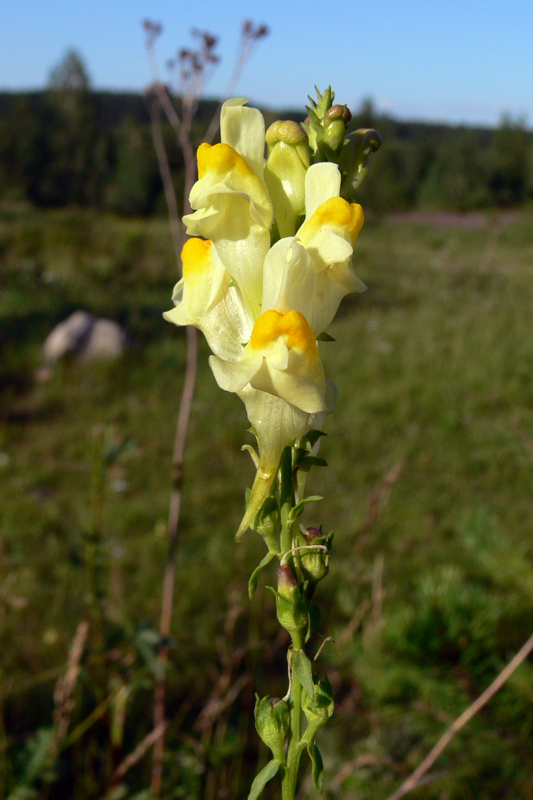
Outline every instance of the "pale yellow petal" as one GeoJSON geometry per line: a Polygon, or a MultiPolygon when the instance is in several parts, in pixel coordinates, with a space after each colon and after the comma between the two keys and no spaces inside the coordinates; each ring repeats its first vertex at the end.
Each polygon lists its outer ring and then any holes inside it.
{"type": "Polygon", "coordinates": [[[244,106],[248,101],[243,98],[233,98],[224,103],[221,110],[221,141],[229,145],[243,157],[259,178],[263,179],[265,139],[265,122],[260,110],[244,106]]]}
{"type": "Polygon", "coordinates": [[[262,306],[263,310],[274,309],[281,312],[297,310],[306,315],[313,299],[316,277],[316,267],[307,251],[295,237],[282,239],[275,243],[269,251],[264,261],[263,296],[262,306]]]}
{"type": "Polygon", "coordinates": [[[203,332],[213,352],[222,359],[238,360],[244,350],[244,344],[250,337],[253,324],[253,320],[237,287],[231,285],[231,277],[223,265],[211,241],[194,238],[186,242],[182,251],[183,277],[174,289],[173,298],[176,308],[163,315],[166,320],[178,325],[195,325],[203,332]]]}
{"type": "Polygon", "coordinates": [[[330,198],[339,196],[341,183],[341,175],[337,165],[332,163],[323,162],[311,166],[307,171],[305,181],[305,195],[306,221],[312,216],[320,205],[330,198]]]}

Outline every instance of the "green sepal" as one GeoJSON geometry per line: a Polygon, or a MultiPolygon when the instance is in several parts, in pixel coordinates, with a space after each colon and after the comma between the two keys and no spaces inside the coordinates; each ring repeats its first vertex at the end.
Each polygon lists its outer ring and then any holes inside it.
{"type": "Polygon", "coordinates": [[[290,711],[288,702],[284,699],[273,699],[268,696],[261,698],[257,694],[254,713],[257,732],[262,740],[272,751],[274,758],[278,763],[285,764],[284,743],[290,727],[290,711]]]}
{"type": "Polygon", "coordinates": [[[314,688],[311,662],[304,652],[303,650],[293,650],[292,657],[292,668],[307,695],[313,700],[314,698],[314,688]]]}
{"type": "Polygon", "coordinates": [[[253,529],[264,539],[269,551],[276,555],[280,554],[278,538],[276,533],[280,515],[278,503],[275,496],[271,495],[266,498],[256,516],[254,522],[253,529]]]}
{"type": "Polygon", "coordinates": [[[316,102],[311,96],[308,96],[311,105],[306,106],[309,116],[309,124],[303,123],[302,126],[308,135],[309,139],[309,146],[317,161],[317,152],[318,154],[318,160],[322,160],[320,150],[320,142],[323,136],[323,124],[326,113],[332,105],[335,95],[330,86],[322,94],[315,85],[317,96],[316,102]]]}
{"type": "Polygon", "coordinates": [[[271,494],[264,502],[255,518],[254,525],[254,530],[266,539],[270,539],[275,532],[277,523],[279,519],[279,508],[276,498],[271,494]]]}
{"type": "Polygon", "coordinates": [[[314,697],[304,695],[302,699],[302,707],[307,720],[308,726],[304,734],[303,739],[307,744],[311,743],[314,739],[318,730],[326,723],[333,713],[334,707],[333,692],[327,676],[314,685],[314,697]]]}
{"type": "MultiPolygon", "coordinates": [[[[305,549],[301,551],[299,562],[302,575],[308,580],[313,588],[328,574],[329,568],[329,558],[331,550],[331,543],[334,535],[331,531],[330,533],[311,538],[303,532],[303,537],[311,549],[305,549]],[[321,548],[326,547],[326,552],[321,548]]],[[[306,596],[311,597],[312,592],[306,596]]]]}
{"type": "Polygon", "coordinates": [[[253,782],[248,796],[248,800],[257,800],[266,785],[278,772],[280,764],[274,759],[267,763],[267,764],[256,777],[253,782]]]}
{"type": "Polygon", "coordinates": [[[278,620],[281,626],[287,630],[290,634],[296,647],[300,647],[303,643],[303,633],[308,627],[307,605],[301,596],[297,588],[293,597],[289,599],[272,587],[266,586],[276,597],[276,610],[278,620]]]}
{"type": "Polygon", "coordinates": [[[337,340],[329,334],[327,332],[323,331],[317,336],[317,340],[319,341],[330,342],[334,342],[337,340]]]}
{"type": "Polygon", "coordinates": [[[321,615],[319,606],[313,602],[309,602],[308,605],[308,609],[309,623],[305,641],[307,642],[311,637],[318,629],[319,624],[321,615]]]}
{"type": "Polygon", "coordinates": [[[276,553],[269,551],[264,557],[258,566],[256,567],[251,576],[248,583],[248,592],[250,600],[252,599],[257,587],[259,576],[263,568],[267,566],[272,560],[275,557],[276,553]]]}
{"type": "Polygon", "coordinates": [[[324,781],[323,772],[323,761],[319,750],[314,742],[307,745],[307,751],[312,763],[312,778],[315,789],[321,793],[323,792],[324,781]]]}

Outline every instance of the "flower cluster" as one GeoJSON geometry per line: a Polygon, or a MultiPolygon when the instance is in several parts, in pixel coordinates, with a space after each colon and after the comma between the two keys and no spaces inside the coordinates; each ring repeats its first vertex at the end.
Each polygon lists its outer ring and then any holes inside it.
{"type": "Polygon", "coordinates": [[[293,122],[274,123],[266,134],[262,113],[246,106],[242,98],[226,101],[221,111],[221,144],[203,144],[198,148],[198,179],[189,195],[193,212],[183,218],[190,238],[182,250],[183,275],[173,292],[174,309],[164,314],[166,319],[178,325],[194,325],[204,333],[211,350],[210,365],[219,387],[241,397],[258,442],[257,474],[238,536],[254,524],[254,518],[269,494],[284,447],[320,425],[321,418],[331,404],[317,342],[334,317],[344,295],[364,288],[352,269],[353,247],[363,223],[362,207],[340,197],[341,174],[336,163],[326,161],[310,165],[309,139],[302,127],[293,122]],[[265,141],[270,154],[265,162],[265,141]]]}

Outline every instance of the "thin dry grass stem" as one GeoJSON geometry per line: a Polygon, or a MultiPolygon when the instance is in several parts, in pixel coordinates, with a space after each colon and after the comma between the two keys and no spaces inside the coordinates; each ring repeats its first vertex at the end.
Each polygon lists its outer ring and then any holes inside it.
{"type": "Polygon", "coordinates": [[[383,554],[381,553],[376,556],[374,567],[372,582],[372,603],[371,618],[373,626],[378,625],[381,619],[383,603],[383,580],[384,558],[383,554]]]}
{"type": "Polygon", "coordinates": [[[337,641],[331,636],[325,638],[323,642],[321,644],[317,652],[313,658],[313,661],[316,661],[319,657],[326,644],[330,642],[334,643],[337,641]]]}
{"type": "MultiPolygon", "coordinates": [[[[168,526],[168,552],[163,581],[161,613],[159,631],[163,643],[159,652],[159,657],[163,667],[156,681],[154,700],[154,729],[159,729],[165,720],[165,699],[166,691],[165,666],[168,661],[168,644],[171,628],[175,580],[175,563],[178,540],[178,532],[181,507],[184,451],[195,387],[197,362],[197,331],[193,326],[186,326],[187,342],[187,356],[185,377],[181,400],[172,460],[172,479],[173,487],[170,500],[168,526]]],[[[157,798],[161,792],[164,745],[164,731],[155,739],[152,778],[152,794],[157,798]]]]}
{"type": "Polygon", "coordinates": [[[67,735],[63,742],[63,748],[69,747],[75,742],[79,740],[96,722],[106,714],[108,710],[117,699],[118,695],[127,689],[123,686],[115,689],[106,697],[98,705],[88,716],[77,725],[71,733],[67,735]]]}
{"type": "MultiPolygon", "coordinates": [[[[210,696],[199,717],[195,726],[201,733],[201,741],[205,752],[214,751],[221,747],[227,734],[228,716],[225,712],[231,707],[244,687],[249,683],[249,676],[245,673],[234,682],[234,670],[244,660],[249,650],[248,644],[235,647],[236,629],[237,623],[242,613],[242,591],[236,586],[230,586],[228,597],[228,607],[224,627],[224,635],[217,638],[217,647],[219,654],[221,669],[210,696]]],[[[219,764],[208,764],[206,775],[204,793],[204,800],[213,800],[217,795],[217,790],[224,781],[224,772],[219,764]]]]}
{"type": "MultiPolygon", "coordinates": [[[[178,145],[183,153],[185,175],[183,205],[185,214],[191,211],[189,196],[196,177],[196,162],[192,139],[192,125],[207,78],[220,59],[215,52],[219,39],[205,31],[193,30],[192,35],[200,42],[197,49],[182,48],[175,59],[167,64],[171,78],[177,79],[181,97],[181,113],[176,109],[177,91],[171,96],[171,89],[161,82],[154,44],[163,30],[160,24],[145,20],[143,24],[146,37],[145,44],[153,79],[149,92],[151,96],[150,110],[154,143],[164,187],[174,245],[179,262],[181,243],[181,226],[177,201],[162,133],[160,110],[163,110],[176,135],[178,145]]],[[[170,636],[175,577],[175,564],[181,503],[181,488],[184,451],[195,386],[197,362],[197,330],[189,325],[186,329],[187,341],[187,355],[185,379],[180,405],[172,462],[172,474],[173,488],[170,501],[168,527],[169,550],[164,573],[160,625],[161,645],[159,655],[163,668],[156,682],[154,698],[154,730],[159,730],[165,721],[165,702],[166,682],[164,665],[168,662],[168,640],[170,636]]],[[[248,21],[243,24],[241,50],[233,75],[233,81],[237,81],[256,43],[268,33],[266,26],[255,26],[248,21]]],[[[164,728],[156,738],[154,744],[151,790],[154,797],[159,797],[161,792],[164,745],[164,728]]],[[[219,107],[209,126],[207,141],[211,141],[219,125],[219,107]]]]}
{"type": "Polygon", "coordinates": [[[350,640],[359,628],[371,606],[370,600],[365,599],[358,607],[347,625],[342,632],[337,638],[337,640],[341,646],[346,645],[350,640]]]}
{"type": "Polygon", "coordinates": [[[417,700],[412,703],[412,707],[419,712],[436,719],[439,723],[450,725],[453,721],[453,716],[448,713],[433,707],[421,700],[417,700]]]}
{"type": "Polygon", "coordinates": [[[365,754],[361,754],[349,763],[345,764],[339,772],[332,779],[330,785],[331,791],[336,792],[341,788],[342,784],[351,774],[354,770],[370,766],[379,766],[384,765],[390,768],[394,768],[394,763],[390,757],[381,755],[365,754]]]}
{"type": "Polygon", "coordinates": [[[233,71],[221,101],[211,121],[203,141],[211,143],[217,131],[219,124],[220,111],[224,100],[233,95],[245,66],[259,42],[267,36],[269,32],[267,25],[255,25],[251,20],[245,20],[242,25],[241,32],[241,38],[239,48],[233,71]]]}
{"type": "Polygon", "coordinates": [[[235,682],[225,693],[222,693],[222,686],[226,684],[225,676],[221,676],[221,680],[217,685],[216,690],[217,694],[210,697],[200,715],[194,727],[196,729],[205,733],[210,733],[215,722],[226,709],[232,704],[249,680],[249,676],[243,674],[235,682]]]}
{"type": "Polygon", "coordinates": [[[163,185],[167,207],[172,238],[178,265],[180,262],[182,231],[179,215],[176,195],[173,184],[167,152],[164,143],[161,124],[161,106],[159,98],[152,95],[148,96],[148,103],[151,122],[152,137],[163,185]]]}
{"type": "Polygon", "coordinates": [[[352,563],[358,564],[360,553],[366,543],[373,527],[377,521],[381,512],[389,497],[391,490],[398,479],[403,469],[404,465],[403,460],[396,463],[385,477],[379,487],[370,500],[366,517],[362,525],[353,550],[352,559],[352,563]]]}
{"type": "Polygon", "coordinates": [[[533,650],[533,633],[526,642],[490,685],[451,725],[419,766],[388,800],[398,800],[421,784],[423,778],[454,737],[483,707],[505,683],[533,650]]]}
{"type": "Polygon", "coordinates": [[[165,720],[159,727],[153,729],[139,744],[117,767],[113,775],[113,781],[119,781],[128,771],[140,761],[150,747],[154,745],[157,740],[163,735],[168,725],[165,720]]]}
{"type": "MultiPolygon", "coordinates": [[[[195,387],[197,366],[197,330],[191,326],[186,327],[187,344],[186,367],[172,458],[172,489],[169,507],[168,530],[168,551],[163,580],[162,602],[159,632],[163,643],[159,651],[159,657],[163,667],[156,681],[154,696],[154,713],[153,718],[154,730],[159,730],[165,721],[166,676],[164,667],[168,661],[168,640],[170,636],[175,579],[175,565],[181,504],[181,487],[183,475],[183,461],[185,445],[195,387]]],[[[145,21],[145,29],[147,33],[147,50],[155,80],[154,85],[157,99],[173,125],[182,148],[185,165],[184,205],[188,205],[188,198],[195,178],[195,162],[190,139],[190,125],[185,128],[173,105],[166,89],[159,81],[153,43],[161,31],[161,27],[145,21]]],[[[162,173],[168,205],[168,211],[178,262],[181,242],[181,224],[167,156],[162,135],[159,109],[154,107],[152,114],[152,130],[154,134],[154,143],[162,173]]],[[[161,794],[164,747],[164,729],[154,742],[151,792],[156,798],[161,794]]]]}
{"type": "MultiPolygon", "coordinates": [[[[207,727],[202,737],[205,751],[211,749],[216,751],[223,743],[226,735],[228,722],[225,712],[233,704],[244,687],[248,684],[250,679],[248,675],[242,675],[233,685],[224,696],[213,702],[209,701],[204,710],[206,714],[205,723],[207,727]]],[[[213,800],[216,796],[216,788],[219,781],[220,765],[214,765],[208,770],[204,795],[204,800],[213,800]]]]}
{"type": "Polygon", "coordinates": [[[224,634],[217,641],[221,668],[210,695],[195,724],[195,729],[202,732],[202,740],[205,744],[211,736],[213,727],[225,709],[233,702],[247,681],[247,676],[243,675],[232,685],[234,668],[244,659],[248,651],[248,645],[243,645],[237,648],[234,647],[236,627],[237,622],[242,613],[241,593],[232,586],[229,593],[229,603],[224,626],[224,634]]]}
{"type": "Polygon", "coordinates": [[[57,681],[53,697],[54,701],[54,709],[53,716],[56,733],[56,745],[63,741],[67,734],[75,701],[73,696],[79,674],[81,660],[87,639],[89,628],[88,622],[84,620],[78,625],[67,660],[66,671],[57,681]]]}
{"type": "Polygon", "coordinates": [[[384,594],[383,585],[384,555],[380,552],[375,558],[371,577],[372,593],[369,609],[369,613],[364,625],[363,638],[366,645],[371,646],[372,644],[379,635],[383,625],[382,611],[384,594]]]}

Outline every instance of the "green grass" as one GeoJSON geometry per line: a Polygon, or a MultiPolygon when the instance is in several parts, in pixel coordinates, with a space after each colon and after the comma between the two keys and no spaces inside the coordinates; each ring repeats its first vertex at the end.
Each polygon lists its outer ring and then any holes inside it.
{"type": "MultiPolygon", "coordinates": [[[[307,512],[306,521],[336,531],[330,578],[319,591],[325,634],[338,638],[321,657],[337,692],[338,710],[321,741],[331,798],[385,799],[425,754],[450,722],[483,690],[530,633],[533,604],[531,502],[533,435],[533,218],[526,214],[504,221],[494,217],[483,228],[388,221],[365,225],[357,246],[357,271],[369,290],[345,301],[331,332],[338,342],[321,344],[326,372],[340,390],[337,411],[327,422],[321,452],[330,467],[312,471],[308,489],[326,498],[307,512]],[[365,542],[358,539],[371,499],[390,470],[401,461],[401,470],[365,542]],[[353,637],[341,645],[343,631],[365,602],[369,607],[353,637]],[[354,767],[334,781],[346,763],[354,767]]],[[[94,426],[104,426],[113,441],[130,443],[106,474],[102,551],[109,618],[117,630],[157,627],[164,560],[171,452],[184,364],[184,334],[161,320],[177,274],[166,224],[53,212],[43,215],[21,214],[0,218],[1,272],[0,465],[0,648],[9,767],[1,767],[0,799],[20,775],[23,743],[30,732],[51,723],[53,681],[38,676],[63,664],[78,622],[86,614],[85,539],[90,525],[91,453],[94,426]],[[118,364],[61,364],[47,383],[37,380],[42,342],[54,323],[78,307],[119,320],[127,328],[133,347],[118,364]]],[[[251,736],[250,708],[254,692],[284,692],[283,648],[276,654],[273,603],[261,587],[250,610],[245,591],[247,578],[263,554],[261,541],[250,532],[236,548],[233,538],[253,469],[240,445],[248,438],[244,408],[237,398],[218,389],[207,365],[207,348],[203,345],[186,457],[183,510],[178,556],[170,700],[178,716],[167,741],[179,767],[169,767],[169,797],[204,798],[199,768],[230,789],[231,800],[242,797],[258,757],[253,740],[238,776],[243,735],[251,736]],[[232,678],[255,662],[257,673],[200,759],[183,735],[201,736],[193,727],[223,661],[220,634],[236,601],[243,608],[227,647],[259,640],[267,643],[238,664],[232,678]]],[[[531,665],[524,664],[501,693],[461,734],[435,767],[442,774],[415,794],[420,798],[525,798],[533,794],[531,665]]],[[[127,744],[131,750],[150,729],[150,678],[129,707],[127,744]]],[[[145,758],[130,776],[131,791],[147,785],[150,763],[145,758]]]]}

